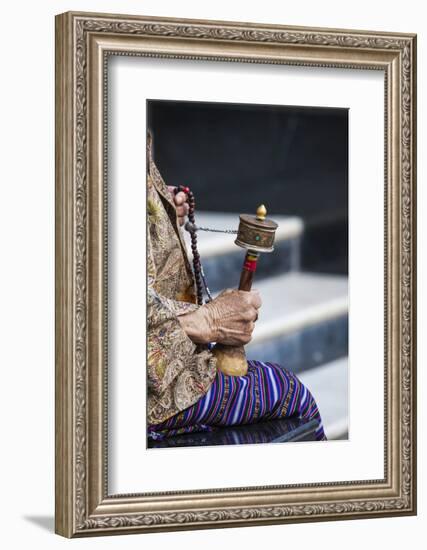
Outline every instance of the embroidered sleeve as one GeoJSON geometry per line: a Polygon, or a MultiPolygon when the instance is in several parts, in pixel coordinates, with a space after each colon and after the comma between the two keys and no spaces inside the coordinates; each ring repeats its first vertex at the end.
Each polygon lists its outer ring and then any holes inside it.
{"type": "Polygon", "coordinates": [[[210,352],[206,350],[198,352],[196,346],[182,328],[178,320],[178,316],[188,312],[196,310],[199,306],[195,304],[169,299],[156,292],[154,285],[156,276],[152,248],[148,236],[147,267],[148,271],[147,308],[148,389],[158,397],[164,394],[169,394],[168,399],[194,401],[202,394],[205,389],[202,385],[194,386],[193,381],[199,379],[210,362],[205,382],[208,386],[213,377],[214,371],[210,352]]]}
{"type": "Polygon", "coordinates": [[[199,306],[196,304],[175,300],[170,299],[165,297],[161,297],[157,295],[161,300],[164,306],[168,308],[171,311],[177,316],[185,314],[189,312],[197,310],[199,306]]]}

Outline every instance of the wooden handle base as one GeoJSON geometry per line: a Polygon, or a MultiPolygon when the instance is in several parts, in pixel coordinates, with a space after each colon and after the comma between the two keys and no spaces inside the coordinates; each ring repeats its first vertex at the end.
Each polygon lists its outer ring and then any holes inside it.
{"type": "Polygon", "coordinates": [[[225,374],[229,376],[246,376],[248,369],[248,364],[246,358],[245,351],[243,346],[228,346],[220,344],[216,344],[212,350],[212,352],[217,361],[217,369],[225,374]]]}

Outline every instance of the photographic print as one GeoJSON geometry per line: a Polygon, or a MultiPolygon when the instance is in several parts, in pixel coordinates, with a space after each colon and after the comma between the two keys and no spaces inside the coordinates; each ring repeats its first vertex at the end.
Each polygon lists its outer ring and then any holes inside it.
{"type": "Polygon", "coordinates": [[[147,432],[149,448],[336,440],[348,438],[348,109],[336,108],[171,101],[159,101],[147,100],[147,240],[148,248],[147,325],[148,337],[147,366],[147,432]]]}

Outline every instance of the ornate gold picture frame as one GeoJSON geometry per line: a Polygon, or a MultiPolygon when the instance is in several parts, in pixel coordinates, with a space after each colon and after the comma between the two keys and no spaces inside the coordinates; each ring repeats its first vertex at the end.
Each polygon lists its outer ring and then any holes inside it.
{"type": "Polygon", "coordinates": [[[203,21],[71,12],[56,16],[56,430],[56,533],[68,537],[222,527],[406,515],[416,514],[416,76],[416,36],[410,34],[273,26],[231,22],[203,21]],[[117,55],[244,63],[375,70],[384,72],[385,258],[384,273],[385,365],[384,478],[358,481],[315,483],[136,494],[108,494],[107,368],[106,307],[106,214],[105,210],[107,57],[117,55]]]}

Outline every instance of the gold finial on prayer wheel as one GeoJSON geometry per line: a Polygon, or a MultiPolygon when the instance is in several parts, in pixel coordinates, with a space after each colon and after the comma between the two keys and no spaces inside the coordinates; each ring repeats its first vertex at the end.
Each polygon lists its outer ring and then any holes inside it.
{"type": "Polygon", "coordinates": [[[262,203],[257,209],[256,214],[256,218],[261,221],[265,220],[267,212],[266,208],[262,203]]]}

